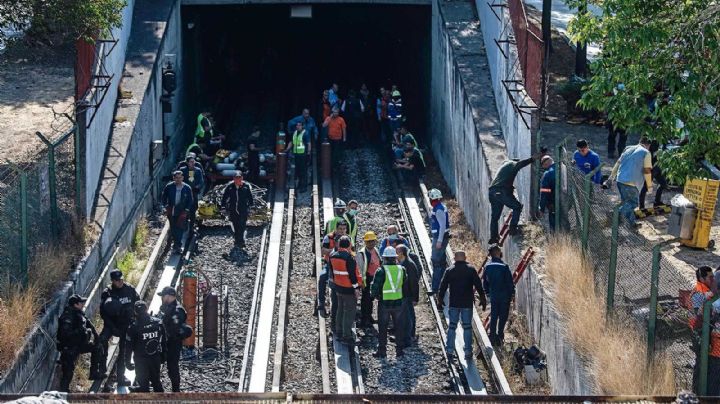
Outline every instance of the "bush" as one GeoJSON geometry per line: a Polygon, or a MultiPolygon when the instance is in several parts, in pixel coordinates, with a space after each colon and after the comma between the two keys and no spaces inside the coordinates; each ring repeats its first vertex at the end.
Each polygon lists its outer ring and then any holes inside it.
{"type": "Polygon", "coordinates": [[[0,19],[4,25],[11,26],[26,33],[26,37],[34,43],[50,46],[83,38],[91,41],[99,34],[109,31],[121,25],[121,13],[126,4],[126,0],[11,0],[0,2],[0,19]]]}
{"type": "Polygon", "coordinates": [[[14,362],[16,353],[22,346],[27,333],[33,325],[36,317],[40,310],[40,291],[35,287],[31,286],[23,290],[18,288],[8,291],[0,300],[0,369],[6,369],[14,362]]]}

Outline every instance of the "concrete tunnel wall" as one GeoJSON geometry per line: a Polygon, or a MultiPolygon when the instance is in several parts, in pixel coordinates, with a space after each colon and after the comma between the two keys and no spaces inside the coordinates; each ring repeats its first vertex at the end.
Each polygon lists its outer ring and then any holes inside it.
{"type": "MultiPolygon", "coordinates": [[[[92,105],[98,102],[104,90],[98,90],[97,101],[92,98],[87,99],[91,107],[88,111],[88,124],[86,136],[85,181],[85,216],[90,217],[91,212],[98,188],[105,158],[105,151],[110,137],[118,94],[118,87],[122,76],[131,29],[135,0],[128,0],[126,5],[122,12],[122,26],[113,30],[112,37],[116,39],[118,43],[101,43],[96,46],[101,55],[105,55],[103,64],[108,75],[112,76],[104,98],[97,108],[92,105]]],[[[98,70],[98,59],[94,68],[98,70]]]]}
{"type": "MultiPolygon", "coordinates": [[[[432,79],[431,122],[433,137],[433,153],[471,228],[483,243],[489,238],[490,212],[487,189],[496,170],[507,157],[527,157],[530,153],[530,130],[525,127],[512,106],[501,82],[507,72],[508,63],[492,40],[492,36],[499,37],[502,27],[486,3],[480,0],[476,3],[439,1],[433,2],[432,25],[432,79]],[[481,15],[479,21],[475,12],[481,15]]],[[[562,318],[552,304],[551,295],[543,283],[542,278],[530,265],[517,286],[516,310],[525,316],[528,329],[538,344],[548,355],[548,375],[553,394],[573,395],[593,393],[593,385],[584,363],[564,336],[562,318]]],[[[531,169],[524,169],[517,178],[516,183],[519,198],[526,208],[523,216],[527,219],[530,206],[531,169]]],[[[504,246],[506,261],[514,268],[525,251],[510,237],[504,246]]],[[[518,51],[508,44],[505,49],[506,54],[518,51]]]]}

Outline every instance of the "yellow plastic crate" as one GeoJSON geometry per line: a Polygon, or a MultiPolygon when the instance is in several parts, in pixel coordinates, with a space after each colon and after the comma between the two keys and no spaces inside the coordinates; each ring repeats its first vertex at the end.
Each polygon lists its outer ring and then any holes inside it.
{"type": "Polygon", "coordinates": [[[690,240],[681,240],[681,244],[695,248],[706,248],[714,246],[714,240],[710,240],[710,232],[715,209],[720,181],[707,179],[694,179],[686,181],[683,193],[689,200],[693,202],[698,210],[698,213],[693,232],[693,238],[690,240]]]}

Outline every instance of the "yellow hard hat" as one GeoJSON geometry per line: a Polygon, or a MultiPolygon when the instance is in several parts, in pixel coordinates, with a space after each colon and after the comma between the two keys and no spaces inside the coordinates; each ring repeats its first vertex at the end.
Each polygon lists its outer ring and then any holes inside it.
{"type": "Polygon", "coordinates": [[[365,241],[377,241],[377,237],[375,233],[373,231],[369,231],[365,233],[363,239],[365,241]]]}

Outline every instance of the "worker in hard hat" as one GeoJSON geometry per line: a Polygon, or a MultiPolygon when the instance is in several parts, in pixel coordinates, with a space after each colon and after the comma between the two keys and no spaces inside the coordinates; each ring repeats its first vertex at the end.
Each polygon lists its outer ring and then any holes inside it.
{"type": "Polygon", "coordinates": [[[330,277],[333,281],[335,296],[333,304],[338,306],[333,308],[335,323],[334,332],[334,336],[337,341],[348,345],[353,346],[355,342],[355,338],[352,329],[355,321],[357,302],[361,297],[363,281],[360,271],[350,250],[351,245],[349,236],[345,235],[339,238],[336,251],[331,254],[329,258],[329,271],[330,277]]]}
{"type": "Polygon", "coordinates": [[[448,210],[442,202],[442,194],[440,190],[434,188],[428,191],[428,197],[432,208],[429,214],[431,233],[432,245],[431,258],[433,270],[431,294],[435,294],[438,292],[444,271],[447,266],[446,261],[446,250],[450,236],[450,223],[448,210]]]}
{"type": "Polygon", "coordinates": [[[373,307],[373,302],[370,291],[370,286],[377,270],[381,265],[380,253],[377,247],[378,241],[376,234],[372,231],[367,231],[363,237],[363,246],[358,252],[355,258],[357,263],[357,267],[360,268],[364,286],[361,299],[361,306],[360,327],[372,327],[372,324],[376,322],[372,317],[373,307]]]}
{"type": "Polygon", "coordinates": [[[397,263],[398,256],[394,247],[387,247],[382,255],[383,264],[376,272],[371,287],[371,297],[378,299],[378,350],[372,355],[378,358],[385,358],[387,354],[387,332],[390,319],[392,319],[395,331],[396,347],[396,357],[403,357],[405,323],[403,314],[403,286],[407,279],[407,275],[405,269],[397,263]]]}
{"type": "Polygon", "coordinates": [[[417,341],[416,332],[416,318],[414,306],[419,302],[420,274],[419,269],[414,258],[418,258],[417,256],[411,257],[411,251],[406,245],[400,244],[395,247],[398,257],[397,262],[405,269],[407,276],[407,280],[404,285],[403,290],[403,315],[406,321],[403,346],[407,347],[412,345],[417,341]]]}
{"type": "Polygon", "coordinates": [[[388,117],[390,124],[390,128],[393,134],[397,133],[399,129],[403,122],[403,110],[401,94],[399,90],[394,90],[391,92],[391,96],[387,109],[388,113],[388,117]]]}
{"type": "Polygon", "coordinates": [[[546,209],[548,212],[548,216],[549,226],[552,231],[555,231],[555,196],[556,166],[554,161],[551,156],[546,155],[541,158],[541,166],[545,171],[541,179],[538,211],[536,216],[542,217],[546,209]]]}
{"type": "Polygon", "coordinates": [[[321,247],[321,251],[324,261],[322,271],[318,277],[318,285],[317,308],[316,313],[321,315],[327,317],[325,306],[326,298],[326,291],[329,282],[331,291],[331,304],[332,310],[331,325],[331,329],[334,329],[335,315],[335,311],[337,307],[333,283],[330,277],[328,264],[331,253],[336,252],[340,237],[347,235],[348,225],[343,219],[337,222],[334,231],[326,234],[322,241],[321,247]]]}
{"type": "Polygon", "coordinates": [[[382,240],[379,247],[379,251],[381,255],[386,247],[391,246],[396,247],[398,242],[399,243],[409,246],[408,242],[399,232],[397,225],[387,225],[386,232],[387,236],[382,240]]]}
{"type": "Polygon", "coordinates": [[[342,221],[346,221],[344,217],[347,207],[346,203],[341,199],[337,198],[333,206],[334,216],[326,223],[325,234],[333,233],[335,229],[338,222],[342,221]]]}

